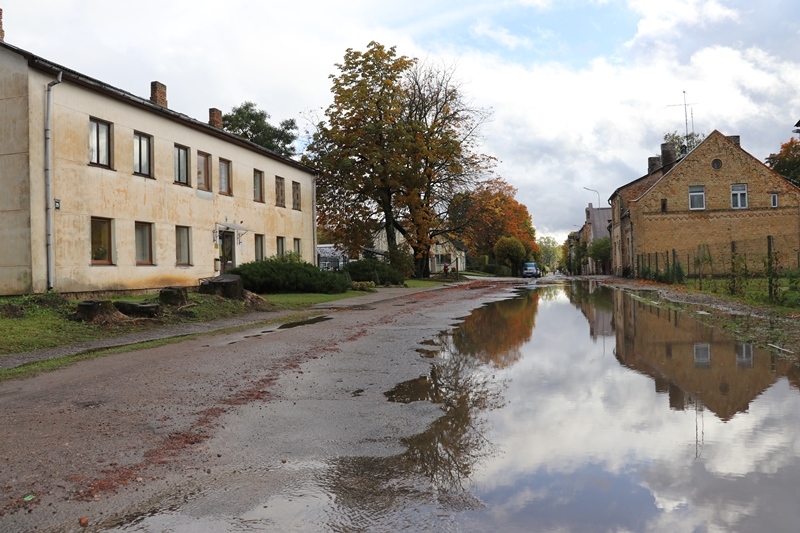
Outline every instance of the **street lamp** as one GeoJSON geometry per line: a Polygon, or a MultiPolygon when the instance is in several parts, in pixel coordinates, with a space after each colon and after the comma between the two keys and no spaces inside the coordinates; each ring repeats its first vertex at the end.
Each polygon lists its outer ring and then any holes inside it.
{"type": "Polygon", "coordinates": [[[588,191],[591,191],[596,193],[598,198],[597,208],[600,208],[600,196],[598,191],[590,188],[584,187],[582,188],[588,191]]]}

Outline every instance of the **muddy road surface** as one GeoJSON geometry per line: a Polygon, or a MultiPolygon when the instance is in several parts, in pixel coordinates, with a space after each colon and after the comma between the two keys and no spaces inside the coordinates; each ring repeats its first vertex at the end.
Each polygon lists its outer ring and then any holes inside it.
{"type": "Polygon", "coordinates": [[[387,401],[385,393],[399,383],[429,373],[426,344],[485,301],[508,297],[512,285],[481,281],[328,312],[323,320],[291,327],[263,326],[233,333],[205,335],[176,344],[103,357],[29,379],[0,383],[0,531],[344,531],[449,530],[449,516],[476,503],[453,495],[442,496],[423,476],[397,478],[388,459],[404,451],[403,439],[421,433],[442,414],[440,407],[430,402],[399,403],[387,401]]]}

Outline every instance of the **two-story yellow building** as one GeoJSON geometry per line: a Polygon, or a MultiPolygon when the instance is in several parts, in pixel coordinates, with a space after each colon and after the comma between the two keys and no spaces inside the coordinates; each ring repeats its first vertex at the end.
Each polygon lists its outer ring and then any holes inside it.
{"type": "Polygon", "coordinates": [[[212,107],[207,124],[168,108],[165,85],[152,81],[150,98],[142,98],[0,41],[0,222],[0,295],[39,293],[52,289],[67,293],[147,289],[175,285],[190,286],[240,263],[294,251],[310,262],[315,263],[315,170],[222,130],[222,112],[212,107]]]}

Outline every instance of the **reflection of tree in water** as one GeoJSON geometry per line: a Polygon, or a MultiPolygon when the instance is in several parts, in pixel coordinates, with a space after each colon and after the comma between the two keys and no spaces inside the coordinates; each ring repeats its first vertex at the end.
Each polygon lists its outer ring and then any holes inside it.
{"type": "Polygon", "coordinates": [[[535,323],[535,319],[538,308],[539,291],[527,291],[519,296],[511,299],[494,302],[473,311],[455,331],[452,335],[452,344],[458,353],[471,355],[484,363],[493,365],[498,368],[504,368],[516,362],[521,356],[520,347],[530,340],[535,323]]]}
{"type": "Polygon", "coordinates": [[[537,287],[536,291],[540,296],[540,300],[545,301],[551,301],[555,300],[562,294],[569,295],[569,290],[567,285],[562,284],[556,284],[552,285],[541,285],[537,287]]]}
{"type": "Polygon", "coordinates": [[[394,520],[399,527],[419,505],[436,504],[452,509],[474,508],[481,505],[464,487],[480,462],[498,452],[486,436],[486,422],[483,412],[501,407],[503,383],[497,381],[477,359],[456,353],[446,356],[443,361],[433,364],[429,377],[410,380],[386,394],[395,401],[409,402],[424,398],[441,404],[444,414],[430,425],[425,432],[400,441],[407,447],[406,452],[389,457],[345,457],[337,459],[323,481],[324,486],[336,500],[336,520],[349,522],[345,525],[328,524],[334,531],[358,529],[379,522],[383,525],[394,520]]]}
{"type": "Polygon", "coordinates": [[[589,304],[597,309],[605,311],[613,311],[613,289],[608,287],[583,281],[573,281],[569,288],[569,298],[571,303],[576,307],[580,308],[582,304],[589,304]]]}

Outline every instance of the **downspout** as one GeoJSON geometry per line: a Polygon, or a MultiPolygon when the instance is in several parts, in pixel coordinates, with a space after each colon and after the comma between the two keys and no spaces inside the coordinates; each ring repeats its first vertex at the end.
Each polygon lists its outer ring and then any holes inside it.
{"type": "Polygon", "coordinates": [[[319,268],[319,260],[317,252],[317,237],[316,214],[316,183],[317,175],[315,174],[312,178],[312,231],[313,229],[312,238],[312,243],[313,247],[312,250],[314,259],[313,260],[313,264],[319,268]]]}
{"type": "Polygon", "coordinates": [[[61,83],[63,72],[59,71],[55,79],[47,84],[46,95],[45,143],[44,147],[45,153],[45,166],[44,170],[45,176],[46,216],[46,257],[47,291],[52,290],[54,286],[54,262],[53,239],[53,221],[51,176],[52,162],[51,131],[53,98],[52,91],[53,86],[61,83]]]}

